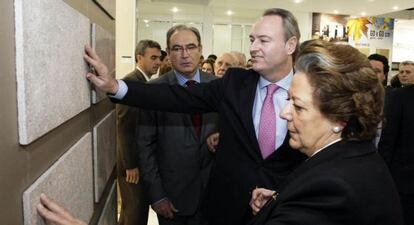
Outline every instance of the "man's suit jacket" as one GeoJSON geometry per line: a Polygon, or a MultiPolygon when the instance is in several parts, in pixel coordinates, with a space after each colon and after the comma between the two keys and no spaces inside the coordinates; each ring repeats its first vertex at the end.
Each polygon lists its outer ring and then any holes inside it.
{"type": "MultiPolygon", "coordinates": [[[[116,105],[117,117],[117,138],[118,160],[117,168],[118,172],[118,176],[125,176],[125,170],[127,169],[138,168],[138,152],[136,148],[135,142],[136,138],[135,134],[136,128],[136,120],[138,117],[139,109],[135,107],[130,107],[123,105],[116,105]]],[[[127,81],[140,82],[146,82],[144,75],[137,69],[136,69],[122,78],[127,81]]]]}
{"type": "MultiPolygon", "coordinates": [[[[139,153],[141,177],[151,204],[167,197],[179,211],[177,215],[193,215],[199,207],[202,196],[204,192],[208,176],[211,168],[212,154],[207,148],[206,139],[210,134],[217,131],[218,117],[217,113],[210,113],[202,114],[201,134],[199,139],[193,126],[190,114],[142,110],[138,120],[137,140],[139,153]]],[[[172,70],[161,77],[150,82],[156,84],[178,84],[176,77],[172,70]]],[[[200,81],[203,83],[212,81],[215,77],[200,71],[200,81]]]]}
{"type": "Polygon", "coordinates": [[[361,142],[350,142],[340,141],[319,152],[310,158],[295,170],[288,178],[280,193],[265,207],[259,213],[251,224],[258,225],[280,225],[284,224],[301,225],[312,225],[316,224],[331,225],[349,225],[353,224],[364,225],[402,225],[403,221],[398,194],[394,183],[386,166],[372,143],[367,141],[361,142]]]}
{"type": "MultiPolygon", "coordinates": [[[[147,224],[148,214],[148,203],[144,194],[144,189],[140,180],[138,184],[133,184],[126,182],[126,169],[138,168],[138,152],[135,141],[136,139],[136,120],[138,119],[138,115],[140,111],[138,108],[121,105],[116,105],[117,117],[117,170],[118,182],[122,199],[122,203],[119,221],[119,225],[134,225],[147,224]]],[[[137,69],[136,69],[122,78],[125,80],[137,82],[146,82],[144,75],[137,69]]]]}
{"type": "Polygon", "coordinates": [[[252,110],[255,97],[256,87],[260,76],[256,71],[234,68],[230,68],[224,77],[189,90],[175,86],[160,86],[154,87],[127,82],[128,92],[121,102],[125,104],[131,104],[146,108],[183,112],[219,112],[220,120],[219,127],[220,139],[206,192],[203,210],[205,215],[211,224],[230,224],[235,225],[244,223],[246,213],[250,213],[249,201],[251,196],[251,190],[257,186],[278,190],[280,184],[291,171],[304,159],[304,155],[288,147],[288,136],[281,147],[266,159],[262,158],[254,128],[252,110]],[[146,97],[137,100],[136,96],[145,96],[151,97],[151,101],[146,100],[146,97]]]}
{"type": "Polygon", "coordinates": [[[386,119],[384,129],[383,128],[378,148],[379,152],[386,162],[396,183],[399,192],[406,194],[414,194],[414,142],[414,84],[406,87],[393,90],[386,100],[385,113],[386,119]]]}

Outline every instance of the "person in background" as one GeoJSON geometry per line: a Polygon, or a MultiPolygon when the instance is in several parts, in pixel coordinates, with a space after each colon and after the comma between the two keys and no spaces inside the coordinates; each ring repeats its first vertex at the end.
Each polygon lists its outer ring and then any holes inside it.
{"type": "Polygon", "coordinates": [[[211,55],[208,55],[207,59],[210,59],[215,62],[217,58],[218,57],[214,54],[209,54],[211,55]]]}
{"type": "Polygon", "coordinates": [[[223,53],[220,57],[219,56],[215,62],[214,70],[217,77],[222,77],[228,69],[228,68],[232,67],[236,67],[237,63],[238,63],[237,58],[235,58],[233,54],[229,53],[223,53]]]}
{"type": "Polygon", "coordinates": [[[382,120],[382,110],[384,102],[384,89],[366,57],[352,46],[332,44],[321,40],[312,40],[302,44],[295,65],[296,72],[289,90],[289,102],[281,113],[281,117],[286,120],[290,136],[289,145],[307,155],[308,159],[289,175],[283,188],[278,191],[258,188],[253,191],[251,204],[255,217],[251,225],[276,225],[289,224],[312,225],[317,224],[348,225],[352,224],[365,225],[402,225],[403,221],[398,195],[391,175],[372,142],[372,138],[376,135],[377,124],[382,120]]]}
{"type": "Polygon", "coordinates": [[[161,51],[161,55],[162,53],[161,60],[161,65],[158,72],[159,76],[163,75],[168,72],[172,69],[170,60],[168,55],[166,51],[162,50],[161,51]]]}
{"type": "Polygon", "coordinates": [[[399,72],[398,77],[403,87],[413,84],[414,84],[414,62],[412,61],[404,61],[400,63],[399,68],[399,72]]]}
{"type": "Polygon", "coordinates": [[[245,54],[237,51],[233,51],[229,52],[234,56],[235,59],[236,57],[237,62],[235,66],[241,68],[245,68],[246,64],[246,58],[245,54]]]}
{"type": "Polygon", "coordinates": [[[399,79],[398,75],[399,74],[395,75],[391,78],[390,84],[391,88],[401,88],[402,86],[402,85],[399,79]]]}
{"type": "Polygon", "coordinates": [[[214,66],[214,61],[210,59],[205,59],[207,60],[204,60],[201,66],[201,70],[204,72],[214,75],[215,75],[214,66]]]}
{"type": "MultiPolygon", "coordinates": [[[[251,191],[257,186],[275,190],[279,190],[287,175],[304,160],[304,155],[291,149],[288,144],[289,137],[287,133],[286,122],[278,116],[283,106],[288,103],[287,98],[287,92],[293,77],[293,56],[298,47],[300,34],[296,18],[289,11],[278,8],[273,8],[265,11],[253,26],[249,36],[251,44],[250,51],[253,62],[253,69],[229,68],[224,77],[189,89],[178,85],[156,84],[142,84],[135,82],[116,80],[108,74],[108,69],[101,61],[96,53],[89,46],[85,46],[85,60],[95,68],[96,74],[87,73],[86,77],[99,88],[109,94],[113,102],[132,105],[149,109],[185,113],[195,113],[218,112],[220,119],[219,129],[220,137],[202,206],[202,211],[209,224],[218,225],[236,225],[245,224],[252,216],[249,204],[251,191]]],[[[181,44],[176,46],[183,54],[190,50],[196,50],[195,46],[185,46],[181,44]]]]}
{"type": "Polygon", "coordinates": [[[377,75],[384,87],[387,86],[388,76],[389,69],[390,69],[388,60],[385,56],[378,54],[371,54],[368,58],[371,65],[374,69],[374,70],[377,74],[377,75]]]}
{"type": "MultiPolygon", "coordinates": [[[[205,140],[210,133],[217,131],[218,118],[216,113],[203,113],[187,114],[159,111],[142,110],[136,123],[137,131],[136,139],[140,165],[141,180],[152,208],[157,213],[159,225],[205,225],[206,223],[200,212],[200,205],[203,198],[213,158],[212,153],[208,150],[205,140]]],[[[167,33],[167,50],[173,70],[149,83],[154,84],[172,85],[176,84],[189,89],[216,79],[214,75],[205,73],[201,71],[198,63],[202,50],[200,33],[196,28],[183,25],[177,25],[169,29],[167,33]]],[[[162,87],[157,91],[163,91],[162,87]]]]}
{"type": "MultiPolygon", "coordinates": [[[[139,170],[138,153],[139,149],[136,148],[136,121],[140,112],[138,108],[121,105],[116,105],[117,119],[117,172],[119,188],[122,201],[119,221],[119,225],[147,225],[149,205],[144,192],[144,187],[139,181],[139,170]]],[[[161,49],[160,44],[152,40],[141,40],[137,45],[135,51],[136,69],[127,75],[122,79],[137,82],[146,82],[150,80],[152,75],[156,74],[161,64],[161,49]]]]}

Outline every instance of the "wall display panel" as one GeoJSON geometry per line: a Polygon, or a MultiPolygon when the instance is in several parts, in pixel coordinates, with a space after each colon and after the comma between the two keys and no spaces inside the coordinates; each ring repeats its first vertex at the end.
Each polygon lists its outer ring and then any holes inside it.
{"type": "MultiPolygon", "coordinates": [[[[92,47],[100,57],[103,63],[107,66],[109,71],[115,78],[115,36],[95,23],[91,24],[91,39],[92,47]]],[[[93,87],[92,92],[92,103],[95,104],[104,99],[108,97],[104,92],[97,90],[93,87]]]]}
{"type": "Polygon", "coordinates": [[[102,119],[93,129],[93,149],[94,171],[94,180],[95,198],[95,202],[98,202],[109,179],[116,162],[116,114],[114,109],[109,114],[102,119]]]}
{"type": "Polygon", "coordinates": [[[79,113],[90,106],[90,88],[85,76],[88,68],[83,58],[83,49],[85,44],[89,43],[90,37],[90,24],[89,19],[71,7],[61,0],[15,0],[16,73],[17,81],[19,140],[20,144],[26,145],[30,143],[79,113]]]}
{"type": "Polygon", "coordinates": [[[94,0],[94,2],[100,6],[112,19],[115,19],[116,15],[116,1],[114,0],[94,0]]]}
{"type": "Polygon", "coordinates": [[[92,142],[91,133],[88,132],[64,154],[23,193],[24,225],[37,225],[44,224],[43,220],[38,214],[36,210],[36,205],[39,204],[39,198],[41,193],[45,193],[68,209],[72,214],[85,221],[89,221],[93,213],[93,196],[92,153],[92,142]]]}
{"type": "Polygon", "coordinates": [[[117,201],[116,196],[117,198],[116,191],[116,183],[115,181],[112,185],[109,195],[105,203],[105,205],[102,213],[98,221],[98,225],[116,225],[117,223],[116,209],[117,205],[116,206],[117,201]]]}

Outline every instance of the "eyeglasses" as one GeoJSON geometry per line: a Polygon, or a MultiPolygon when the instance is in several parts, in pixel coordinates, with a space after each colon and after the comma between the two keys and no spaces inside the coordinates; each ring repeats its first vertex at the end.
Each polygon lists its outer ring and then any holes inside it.
{"type": "Polygon", "coordinates": [[[184,46],[174,46],[171,48],[170,49],[171,52],[177,54],[183,54],[185,50],[188,54],[189,54],[193,53],[197,51],[199,47],[199,45],[191,44],[184,46]]]}

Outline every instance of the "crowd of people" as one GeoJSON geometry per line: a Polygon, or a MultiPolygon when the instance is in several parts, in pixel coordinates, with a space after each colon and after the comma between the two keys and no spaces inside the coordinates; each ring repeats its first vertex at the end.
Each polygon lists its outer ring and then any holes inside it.
{"type": "MultiPolygon", "coordinates": [[[[160,225],[174,225],[309,224],[414,225],[414,154],[413,150],[414,108],[414,62],[408,61],[400,63],[398,78],[401,88],[387,86],[389,63],[386,57],[376,54],[367,57],[351,46],[318,40],[311,40],[300,43],[300,32],[295,17],[287,10],[275,8],[266,10],[253,26],[250,35],[250,60],[238,52],[226,52],[218,57],[211,55],[204,60],[200,34],[196,28],[178,24],[168,30],[166,54],[162,54],[159,44],[150,40],[141,40],[136,47],[137,69],[120,80],[112,78],[96,53],[89,46],[85,47],[85,59],[96,71],[85,76],[98,88],[106,92],[117,105],[118,119],[118,180],[123,201],[120,224],[130,225],[147,224],[149,205],[156,211],[160,225]],[[160,70],[163,59],[169,62],[164,66],[171,69],[160,70]],[[156,72],[161,77],[149,80],[156,72]]],[[[51,199],[42,194],[38,210],[45,219],[58,224],[83,224],[51,199]]]]}

